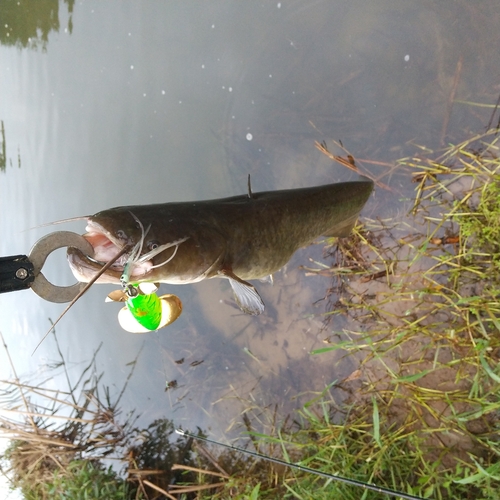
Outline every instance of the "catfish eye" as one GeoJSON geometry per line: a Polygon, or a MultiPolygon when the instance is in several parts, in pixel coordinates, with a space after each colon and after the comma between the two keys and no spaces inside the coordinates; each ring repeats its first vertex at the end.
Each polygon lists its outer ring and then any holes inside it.
{"type": "Polygon", "coordinates": [[[147,245],[148,250],[152,251],[153,250],[157,249],[159,246],[159,242],[156,240],[152,240],[148,242],[147,245]]]}
{"type": "Polygon", "coordinates": [[[116,230],[116,235],[118,239],[124,240],[128,238],[123,230],[118,230],[117,232],[116,230]]]}

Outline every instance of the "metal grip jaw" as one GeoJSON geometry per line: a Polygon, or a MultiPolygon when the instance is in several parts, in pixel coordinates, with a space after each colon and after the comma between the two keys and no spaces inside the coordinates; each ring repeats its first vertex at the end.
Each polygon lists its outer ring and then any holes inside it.
{"type": "Polygon", "coordinates": [[[93,246],[84,238],[79,234],[68,231],[58,231],[43,237],[34,244],[29,255],[29,259],[33,265],[34,269],[35,280],[31,285],[32,290],[44,299],[51,302],[60,303],[71,302],[86,284],[78,282],[70,286],[57,286],[48,281],[41,271],[42,268],[48,256],[54,251],[60,248],[73,247],[77,248],[85,254],[92,257],[94,254],[93,246]]]}

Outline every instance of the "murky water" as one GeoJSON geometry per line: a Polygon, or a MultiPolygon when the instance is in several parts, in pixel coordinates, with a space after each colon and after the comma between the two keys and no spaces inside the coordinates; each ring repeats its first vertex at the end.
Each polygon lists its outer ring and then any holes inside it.
{"type": "MultiPolygon", "coordinates": [[[[489,120],[490,109],[465,105],[463,101],[493,104],[498,96],[498,5],[494,0],[477,3],[451,1],[405,2],[383,1],[251,2],[167,3],[159,1],[121,2],[37,2],[37,12],[30,2],[5,2],[0,9],[0,119],[3,124],[0,182],[0,256],[25,253],[38,238],[60,226],[23,231],[46,222],[93,213],[112,206],[222,197],[245,193],[247,174],[251,173],[253,191],[307,186],[355,178],[355,174],[332,162],[315,148],[315,141],[326,141],[331,151],[340,151],[333,141],[341,141],[365,169],[390,186],[392,191],[377,190],[363,212],[371,217],[405,213],[402,199],[414,189],[409,180],[390,167],[392,160],[415,152],[415,143],[433,148],[461,138],[467,130],[481,130],[489,120]]],[[[261,317],[244,316],[235,306],[227,283],[217,280],[181,287],[162,287],[162,291],[176,293],[184,303],[184,314],[170,328],[143,336],[124,333],[117,323],[118,305],[103,303],[112,286],[94,286],[63,320],[56,331],[66,360],[77,371],[102,342],[98,363],[107,384],[121,389],[129,372],[128,362],[138,360],[122,405],[125,412],[135,408],[142,414],[142,424],[163,416],[186,428],[210,428],[216,438],[240,433],[242,410],[276,407],[279,419],[332,382],[350,375],[357,363],[338,354],[311,357],[310,350],[321,347],[323,339],[342,328],[343,318],[333,318],[325,331],[322,316],[331,282],[327,276],[308,276],[301,267],[313,260],[325,262],[320,244],[299,251],[271,285],[257,283],[268,309],[261,317]],[[165,392],[165,384],[175,380],[178,387],[165,392]]],[[[55,357],[54,339],[50,336],[32,357],[32,350],[64,307],[47,303],[28,291],[0,296],[0,327],[20,373],[36,370],[55,357]]],[[[62,251],[48,262],[48,277],[61,284],[73,282],[62,251]]],[[[0,364],[3,379],[11,372],[2,352],[0,364]]],[[[83,233],[84,223],[71,223],[63,228],[83,233]]]]}

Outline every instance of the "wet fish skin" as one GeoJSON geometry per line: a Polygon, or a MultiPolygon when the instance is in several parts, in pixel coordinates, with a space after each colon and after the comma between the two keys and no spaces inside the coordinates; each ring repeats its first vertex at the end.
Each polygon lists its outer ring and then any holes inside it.
{"type": "MultiPolygon", "coordinates": [[[[255,288],[244,280],[265,278],[285,265],[297,249],[310,243],[320,236],[347,236],[373,189],[373,182],[366,180],[287,190],[254,193],[250,196],[238,196],[216,200],[119,207],[100,212],[89,218],[89,227],[100,229],[118,249],[126,245],[136,245],[147,228],[142,256],[154,244],[163,244],[188,238],[177,247],[175,256],[169,262],[139,276],[132,276],[132,283],[148,281],[175,284],[192,283],[214,277],[223,277],[229,279],[239,304],[246,313],[257,314],[263,311],[264,306],[255,288]],[[138,225],[136,219],[140,221],[143,228],[138,225]]],[[[68,260],[75,276],[82,281],[96,272],[100,266],[75,249],[68,249],[68,260]]],[[[118,283],[122,268],[107,270],[98,282],[118,283]]],[[[150,259],[155,266],[165,261],[173,254],[175,247],[171,247],[150,259]]]]}

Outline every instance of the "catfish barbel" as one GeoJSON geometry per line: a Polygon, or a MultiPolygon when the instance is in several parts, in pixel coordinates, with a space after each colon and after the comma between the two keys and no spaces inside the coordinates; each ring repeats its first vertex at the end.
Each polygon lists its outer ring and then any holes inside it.
{"type": "Polygon", "coordinates": [[[95,249],[93,259],[74,248],[68,248],[68,259],[72,272],[79,281],[88,282],[104,264],[114,258],[126,245],[132,250],[120,258],[98,278],[97,283],[119,283],[125,272],[128,284],[136,284],[146,282],[174,284],[189,284],[212,278],[225,278],[229,280],[239,307],[246,313],[255,315],[263,312],[264,304],[255,287],[245,280],[267,278],[285,265],[296,250],[311,243],[320,236],[348,236],[360,212],[372,192],[373,183],[367,180],[312,187],[257,193],[214,200],[118,207],[102,211],[88,218],[85,237],[95,249]]]}

